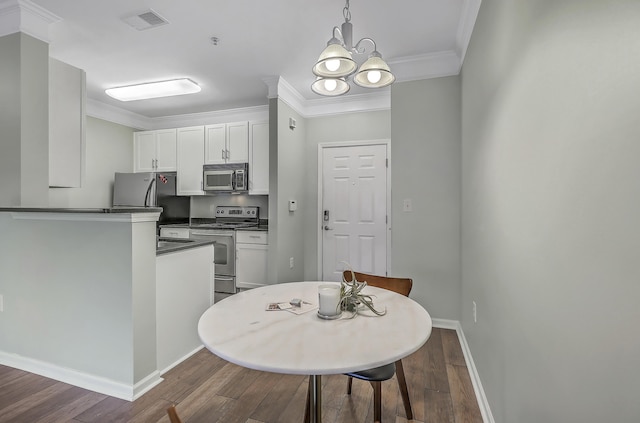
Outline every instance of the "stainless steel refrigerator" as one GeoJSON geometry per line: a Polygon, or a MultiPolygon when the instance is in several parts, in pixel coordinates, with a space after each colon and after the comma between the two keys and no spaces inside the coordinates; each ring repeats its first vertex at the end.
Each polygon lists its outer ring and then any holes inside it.
{"type": "Polygon", "coordinates": [[[124,173],[116,172],[114,177],[113,200],[113,207],[163,207],[158,224],[188,223],[190,212],[190,196],[176,196],[176,172],[158,172],[124,173]]]}

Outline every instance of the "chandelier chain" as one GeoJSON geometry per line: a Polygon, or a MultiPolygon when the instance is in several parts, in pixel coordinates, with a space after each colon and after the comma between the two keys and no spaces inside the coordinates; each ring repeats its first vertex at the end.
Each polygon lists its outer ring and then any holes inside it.
{"type": "Polygon", "coordinates": [[[351,15],[349,7],[349,0],[346,0],[346,5],[343,10],[343,15],[346,22],[350,22],[351,18],[351,15]]]}

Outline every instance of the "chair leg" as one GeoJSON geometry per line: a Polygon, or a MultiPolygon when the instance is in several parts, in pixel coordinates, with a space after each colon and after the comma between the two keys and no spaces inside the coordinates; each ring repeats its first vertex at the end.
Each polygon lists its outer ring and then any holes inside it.
{"type": "Polygon", "coordinates": [[[352,386],[353,378],[350,376],[348,376],[347,394],[350,395],[352,390],[352,386]]]}
{"type": "Polygon", "coordinates": [[[409,396],[406,380],[403,368],[402,361],[398,360],[395,364],[396,366],[396,370],[397,378],[399,386],[407,417],[408,421],[413,419],[413,415],[411,406],[409,396]]]}
{"type": "Polygon", "coordinates": [[[382,394],[381,390],[382,384],[380,381],[370,381],[373,388],[374,394],[374,423],[381,423],[382,405],[382,394]]]}

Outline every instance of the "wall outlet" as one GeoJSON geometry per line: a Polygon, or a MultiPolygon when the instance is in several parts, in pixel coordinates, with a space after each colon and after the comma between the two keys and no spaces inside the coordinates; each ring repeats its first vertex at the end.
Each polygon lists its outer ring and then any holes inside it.
{"type": "Polygon", "coordinates": [[[473,317],[474,323],[477,323],[477,306],[475,301],[473,301],[473,317]]]}
{"type": "Polygon", "coordinates": [[[292,257],[290,257],[289,262],[290,269],[293,269],[294,267],[294,258],[292,257]]]}

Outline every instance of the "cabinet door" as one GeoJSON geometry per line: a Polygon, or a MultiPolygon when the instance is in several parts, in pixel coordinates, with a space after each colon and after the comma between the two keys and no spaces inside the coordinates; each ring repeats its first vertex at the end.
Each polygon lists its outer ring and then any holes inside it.
{"type": "Polygon", "coordinates": [[[155,170],[156,148],[156,138],[155,131],[134,132],[134,172],[152,172],[155,170]]]}
{"type": "Polygon", "coordinates": [[[177,137],[177,133],[176,129],[169,129],[165,130],[160,130],[156,131],[156,170],[165,172],[176,171],[176,157],[177,137]]]}
{"type": "Polygon", "coordinates": [[[216,125],[209,125],[205,126],[205,157],[204,162],[207,164],[218,164],[226,162],[226,124],[218,124],[216,125]]]}
{"type": "Polygon", "coordinates": [[[226,124],[226,138],[228,154],[227,157],[227,163],[247,163],[249,159],[249,150],[248,143],[249,139],[248,128],[248,121],[232,123],[226,124]]]}
{"type": "Polygon", "coordinates": [[[236,285],[242,288],[253,287],[257,285],[263,285],[267,284],[267,255],[268,245],[256,244],[246,244],[236,243],[236,285]]]}
{"type": "Polygon", "coordinates": [[[180,128],[177,131],[177,195],[203,195],[202,185],[204,156],[204,126],[180,128]]]}
{"type": "Polygon", "coordinates": [[[268,195],[269,191],[269,127],[268,122],[249,122],[249,129],[250,133],[249,138],[249,195],[268,195]]]}

